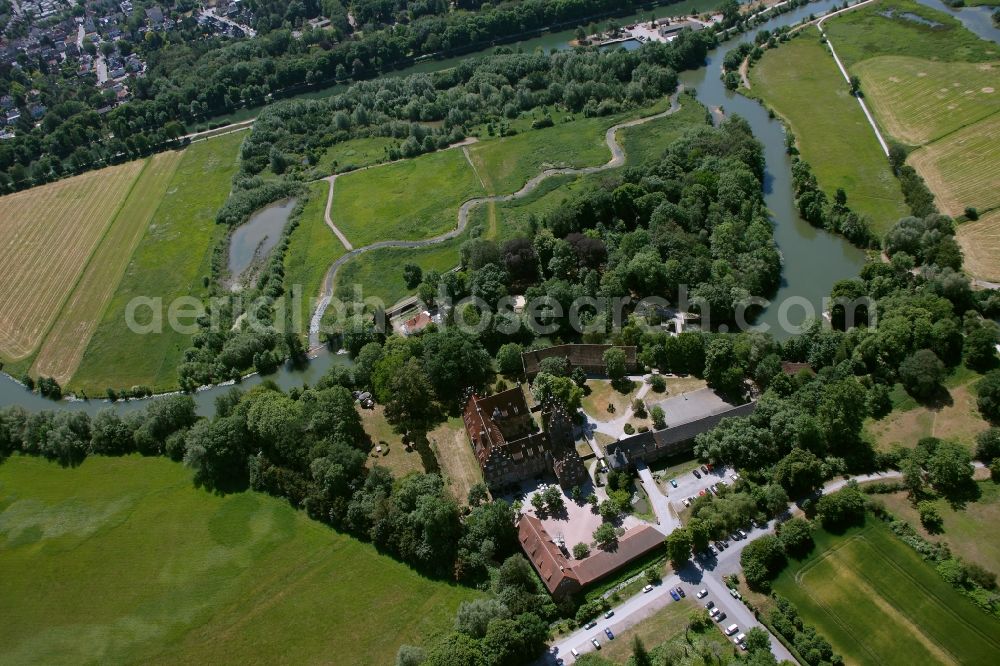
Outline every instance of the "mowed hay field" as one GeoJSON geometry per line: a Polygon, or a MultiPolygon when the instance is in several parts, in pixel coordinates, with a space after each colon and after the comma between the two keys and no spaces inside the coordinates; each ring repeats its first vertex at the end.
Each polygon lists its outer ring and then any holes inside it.
{"type": "Polygon", "coordinates": [[[128,261],[143,235],[182,157],[182,153],[171,151],[152,156],[146,163],[138,179],[87,266],[76,287],[40,348],[31,371],[33,375],[54,377],[61,385],[67,383],[78,366],[86,348],[126,268],[128,261]]]}
{"type": "Polygon", "coordinates": [[[331,215],[333,221],[355,247],[362,247],[381,240],[417,240],[433,237],[455,228],[459,206],[468,199],[485,194],[482,186],[461,148],[452,148],[389,164],[342,175],[336,180],[331,215]]]}
{"type": "Polygon", "coordinates": [[[850,664],[992,664],[1000,652],[1000,622],[976,607],[947,583],[911,549],[893,535],[883,523],[869,517],[867,524],[840,537],[821,531],[816,532],[816,549],[805,561],[791,563],[774,584],[774,589],[795,604],[805,622],[814,626],[850,664]]]}
{"type": "MultiPolygon", "coordinates": [[[[235,133],[192,144],[187,148],[156,209],[145,235],[140,241],[70,384],[71,389],[84,391],[91,395],[102,394],[108,387],[118,389],[143,384],[159,391],[174,389],[177,384],[177,369],[191,336],[170,326],[167,314],[170,304],[179,297],[190,296],[200,300],[208,293],[203,281],[209,275],[213,247],[225,236],[226,230],[215,222],[215,214],[226,199],[231,188],[231,179],[237,168],[238,151],[245,134],[235,133]],[[134,298],[157,299],[162,306],[162,326],[160,332],[142,334],[131,331],[126,323],[126,309],[134,298]]],[[[136,324],[152,323],[150,308],[143,307],[135,311],[136,324]]]]}
{"type": "Polygon", "coordinates": [[[900,56],[884,56],[863,61],[855,66],[854,71],[860,77],[865,96],[886,130],[900,142],[910,145],[922,145],[988,117],[1000,111],[1000,62],[988,63],[945,63],[900,56]]]}
{"type": "Polygon", "coordinates": [[[847,193],[849,207],[871,217],[875,234],[880,235],[908,213],[899,183],[893,174],[888,161],[858,103],[852,96],[831,55],[818,40],[818,32],[809,27],[798,37],[764,53],[759,62],[750,70],[751,88],[746,94],[761,100],[790,125],[803,159],[810,164],[820,186],[831,198],[839,187],[847,193]]]}
{"type": "Polygon", "coordinates": [[[1000,209],[983,216],[978,220],[964,223],[958,226],[956,236],[964,255],[964,266],[972,275],[988,281],[1000,282],[1000,209]]]}
{"type": "Polygon", "coordinates": [[[294,510],[283,500],[251,492],[221,496],[194,488],[189,470],[164,458],[90,458],[73,470],[43,460],[16,456],[0,464],[0,569],[4,576],[0,602],[0,663],[37,663],[294,663],[391,664],[400,643],[422,643],[449,629],[459,602],[477,597],[475,591],[423,578],[401,563],[378,554],[372,546],[340,534],[294,510]]]}
{"type": "Polygon", "coordinates": [[[135,161],[81,175],[0,198],[0,314],[0,357],[10,361],[24,359],[37,348],[112,222],[144,165],[144,161],[135,161]]]}

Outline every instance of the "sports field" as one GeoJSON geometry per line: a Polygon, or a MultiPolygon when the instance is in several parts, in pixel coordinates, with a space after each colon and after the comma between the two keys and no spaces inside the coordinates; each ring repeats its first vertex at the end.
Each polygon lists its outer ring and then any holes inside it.
{"type": "Polygon", "coordinates": [[[463,201],[484,194],[482,186],[461,148],[453,148],[341,176],[336,180],[331,218],[356,248],[382,240],[415,240],[433,237],[456,227],[458,210],[463,201]]]}
{"type": "Polygon", "coordinates": [[[449,628],[458,603],[478,593],[423,578],[404,565],[378,554],[374,548],[314,522],[282,500],[250,492],[221,496],[193,488],[190,470],[166,459],[132,456],[120,458],[89,457],[79,468],[66,469],[40,459],[15,457],[0,465],[0,563],[4,590],[0,598],[0,663],[304,663],[391,664],[400,643],[423,643],[449,628]]]}
{"type": "Polygon", "coordinates": [[[956,236],[964,255],[964,266],[967,271],[976,277],[989,281],[1000,282],[1000,210],[996,210],[973,222],[968,222],[958,226],[956,236]]]}
{"type": "Polygon", "coordinates": [[[887,131],[901,142],[911,145],[922,145],[997,113],[1000,109],[1000,63],[945,63],[900,56],[884,56],[863,61],[857,64],[854,70],[861,79],[865,96],[887,131]]]}
{"type": "Polygon", "coordinates": [[[870,517],[867,525],[839,537],[820,530],[815,535],[816,549],[808,559],[790,564],[774,584],[775,590],[796,605],[806,623],[814,625],[848,664],[993,663],[1000,650],[1000,622],[977,608],[948,584],[910,548],[894,537],[885,525],[870,517]]]}
{"type": "Polygon", "coordinates": [[[155,155],[148,160],[125,201],[87,266],[68,301],[62,309],[54,325],[45,338],[32,368],[32,375],[53,377],[61,384],[65,384],[75,372],[135,249],[143,235],[182,158],[182,152],[169,151],[155,155]]]}
{"type": "MultiPolygon", "coordinates": [[[[177,297],[190,296],[200,299],[208,292],[203,282],[210,274],[212,248],[225,235],[225,229],[215,223],[215,214],[229,194],[244,133],[236,133],[193,144],[186,149],[142,239],[139,243],[69,386],[92,395],[102,394],[109,387],[117,389],[143,384],[157,390],[170,390],[177,386],[176,369],[191,337],[169,326],[167,308],[177,297]],[[126,324],[126,309],[134,298],[161,299],[163,320],[162,332],[146,334],[133,333],[126,324]]],[[[149,307],[136,310],[136,321],[141,324],[150,323],[149,307]]]]}
{"type": "Polygon", "coordinates": [[[286,294],[291,294],[294,288],[301,289],[302,305],[293,314],[297,332],[308,333],[310,315],[313,310],[312,300],[317,298],[325,274],[331,263],[346,252],[344,247],[325,222],[324,215],[328,192],[328,182],[322,181],[310,184],[308,198],[301,215],[299,225],[291,235],[289,247],[285,255],[285,273],[284,277],[286,294]]]}
{"type": "Polygon", "coordinates": [[[145,161],[135,161],[106,168],[6,196],[0,197],[0,236],[4,239],[0,255],[0,357],[9,361],[23,359],[36,349],[69,296],[144,166],[145,161]]]}
{"type": "Polygon", "coordinates": [[[775,49],[768,50],[750,72],[752,89],[746,93],[763,101],[788,123],[797,140],[801,155],[811,166],[820,186],[832,198],[837,188],[843,188],[847,194],[849,207],[872,218],[874,232],[879,236],[908,213],[899,184],[868,122],[827,50],[818,40],[818,32],[810,27],[805,33],[775,49]]]}

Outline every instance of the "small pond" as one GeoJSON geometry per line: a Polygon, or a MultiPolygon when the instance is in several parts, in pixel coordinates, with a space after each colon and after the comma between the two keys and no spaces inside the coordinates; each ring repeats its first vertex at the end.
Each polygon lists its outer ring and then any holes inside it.
{"type": "Polygon", "coordinates": [[[290,215],[296,204],[296,200],[290,199],[269,206],[257,212],[244,224],[240,226],[232,233],[229,250],[228,267],[232,279],[237,282],[246,269],[258,259],[266,257],[278,242],[290,215]]]}

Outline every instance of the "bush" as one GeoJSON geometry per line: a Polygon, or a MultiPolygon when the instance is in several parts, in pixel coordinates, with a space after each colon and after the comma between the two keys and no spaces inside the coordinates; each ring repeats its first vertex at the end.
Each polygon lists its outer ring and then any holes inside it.
{"type": "Polygon", "coordinates": [[[589,545],[583,542],[581,542],[575,545],[572,550],[574,558],[579,560],[585,558],[589,555],[590,551],[589,545]]]}
{"type": "Polygon", "coordinates": [[[980,380],[976,386],[977,398],[977,406],[984,418],[993,423],[1000,423],[1000,371],[995,370],[986,374],[982,380],[980,380]]]}
{"type": "Polygon", "coordinates": [[[628,435],[632,435],[635,433],[635,429],[633,425],[630,423],[626,423],[623,428],[625,434],[628,435]]]}
{"type": "Polygon", "coordinates": [[[651,388],[654,392],[658,393],[662,393],[666,391],[666,381],[664,377],[658,374],[657,375],[653,375],[650,381],[651,388]]]}

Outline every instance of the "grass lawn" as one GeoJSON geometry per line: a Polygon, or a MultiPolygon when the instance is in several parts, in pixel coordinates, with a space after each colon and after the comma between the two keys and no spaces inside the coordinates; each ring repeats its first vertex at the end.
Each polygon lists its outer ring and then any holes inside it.
{"type": "Polygon", "coordinates": [[[310,184],[308,198],[301,215],[299,225],[291,235],[290,244],[285,256],[285,293],[292,293],[293,288],[300,288],[302,297],[302,306],[296,314],[295,324],[304,337],[308,335],[309,321],[313,309],[313,303],[318,297],[323,279],[331,263],[345,253],[345,248],[325,222],[324,216],[329,184],[324,181],[310,184]]]}
{"type": "Polygon", "coordinates": [[[955,18],[944,12],[926,7],[912,0],[882,0],[865,7],[842,14],[825,22],[824,27],[845,67],[853,71],[853,66],[860,61],[885,55],[900,55],[937,61],[960,62],[982,62],[1000,59],[1000,45],[983,40],[968,30],[955,18]],[[904,14],[914,14],[940,25],[929,26],[908,18],[904,14]]]}
{"type": "Polygon", "coordinates": [[[880,236],[901,218],[908,214],[898,181],[892,173],[888,161],[858,103],[849,93],[848,87],[829,52],[818,40],[818,31],[809,27],[802,35],[767,52],[750,71],[752,89],[746,93],[763,101],[790,125],[803,159],[811,165],[819,184],[831,199],[839,186],[846,191],[851,209],[871,217],[874,231],[880,236]]]}
{"type": "Polygon", "coordinates": [[[483,194],[483,188],[460,147],[436,152],[387,165],[343,175],[336,182],[331,218],[356,248],[382,240],[415,240],[429,238],[455,228],[459,206],[466,200],[483,194]]]}
{"type": "Polygon", "coordinates": [[[145,162],[143,169],[87,265],[73,291],[41,346],[32,369],[33,376],[51,376],[61,384],[67,383],[78,367],[88,344],[104,313],[136,247],[141,239],[182,158],[182,152],[169,151],[155,155],[145,162]]]}
{"type": "Polygon", "coordinates": [[[964,223],[958,226],[956,236],[964,255],[964,269],[975,277],[989,281],[1000,281],[1000,209],[982,216],[978,221],[964,223]]]}
{"type": "Polygon", "coordinates": [[[407,450],[404,446],[401,437],[393,431],[391,426],[385,418],[383,406],[377,405],[373,410],[359,409],[365,431],[371,439],[373,446],[369,456],[367,465],[369,468],[376,464],[390,469],[396,478],[401,478],[413,473],[422,473],[435,470],[426,470],[420,454],[416,449],[407,450]],[[382,449],[381,454],[375,450],[379,445],[382,449]]]}
{"type": "Polygon", "coordinates": [[[141,159],[0,197],[0,236],[4,238],[0,254],[0,360],[13,361],[24,359],[35,351],[42,342],[108,230],[146,163],[141,159]]]}
{"type": "MultiPolygon", "coordinates": [[[[582,399],[582,407],[589,416],[600,421],[611,421],[621,417],[631,404],[641,385],[637,382],[632,382],[631,388],[627,393],[623,393],[613,386],[609,380],[602,380],[590,379],[585,383],[590,392],[582,399]],[[608,409],[609,404],[614,406],[614,411],[610,413],[608,409]]],[[[641,419],[632,419],[637,422],[641,419]]]]}
{"type": "Polygon", "coordinates": [[[4,573],[4,594],[0,596],[0,661],[7,663],[326,663],[391,664],[399,643],[425,641],[448,628],[459,601],[476,597],[476,592],[424,579],[405,566],[377,553],[373,547],[337,533],[291,508],[286,501],[250,492],[221,496],[193,488],[189,469],[163,458],[89,458],[77,469],[65,469],[40,459],[13,457],[0,466],[0,568],[4,573]]]}
{"type": "Polygon", "coordinates": [[[906,396],[900,406],[878,421],[867,419],[866,430],[880,450],[888,450],[893,444],[898,443],[906,447],[913,447],[923,437],[931,436],[958,441],[972,450],[975,445],[975,435],[989,427],[978,411],[973,387],[980,375],[973,373],[969,377],[963,373],[959,379],[961,383],[948,387],[952,403],[938,408],[919,405],[906,396]]]}
{"type": "Polygon", "coordinates": [[[963,127],[970,125],[1000,111],[1000,63],[985,63],[939,62],[903,56],[884,56],[859,62],[852,70],[860,77],[866,100],[888,133],[903,144],[922,145],[940,138],[963,127]]]}
{"type": "Polygon", "coordinates": [[[616,633],[615,641],[602,642],[601,656],[615,663],[625,664],[632,655],[632,641],[637,635],[648,649],[684,634],[690,612],[697,607],[691,600],[684,599],[679,602],[672,603],[657,611],[631,628],[620,633],[616,633]]]}
{"type": "Polygon", "coordinates": [[[693,97],[686,95],[679,95],[681,109],[673,114],[644,124],[622,129],[618,134],[618,140],[625,152],[627,163],[631,165],[640,165],[650,161],[659,159],[666,147],[688,129],[707,124],[707,109],[693,97]]]}
{"type": "Polygon", "coordinates": [[[446,482],[456,501],[466,505],[469,488],[483,481],[482,473],[468,438],[461,418],[454,417],[427,434],[430,447],[436,457],[446,482]]]}
{"type": "Polygon", "coordinates": [[[382,162],[388,159],[386,149],[399,142],[390,138],[384,137],[367,137],[350,140],[335,144],[327,149],[317,165],[318,172],[325,174],[340,173],[382,162]]]}
{"type": "MultiPolygon", "coordinates": [[[[102,394],[108,387],[119,388],[142,384],[157,390],[168,390],[177,386],[176,368],[191,337],[173,330],[168,323],[165,311],[174,299],[185,296],[201,299],[208,293],[202,281],[210,272],[212,250],[226,230],[215,222],[215,213],[227,198],[237,166],[239,148],[245,134],[241,132],[193,144],[186,149],[146,232],[139,244],[70,384],[70,389],[86,391],[90,395],[102,394]],[[162,332],[144,335],[131,332],[126,325],[126,307],[136,297],[161,298],[164,311],[162,332]]],[[[149,308],[140,308],[135,315],[138,323],[149,324],[149,308]]]]}
{"type": "Polygon", "coordinates": [[[1000,571],[1000,536],[993,527],[1000,521],[1000,485],[992,481],[981,481],[977,484],[980,490],[980,497],[957,511],[944,499],[934,500],[934,504],[943,521],[943,534],[931,535],[925,531],[921,525],[918,512],[912,505],[905,492],[875,496],[895,515],[907,521],[926,538],[935,541],[946,541],[954,553],[966,560],[980,565],[991,571],[1000,571]]]}
{"type": "Polygon", "coordinates": [[[870,517],[866,525],[838,537],[821,530],[816,533],[816,549],[806,560],[791,563],[774,583],[774,589],[795,604],[806,623],[814,625],[848,664],[993,663],[1000,648],[1000,621],[986,614],[957,592],[911,549],[891,534],[886,525],[870,517]]]}

